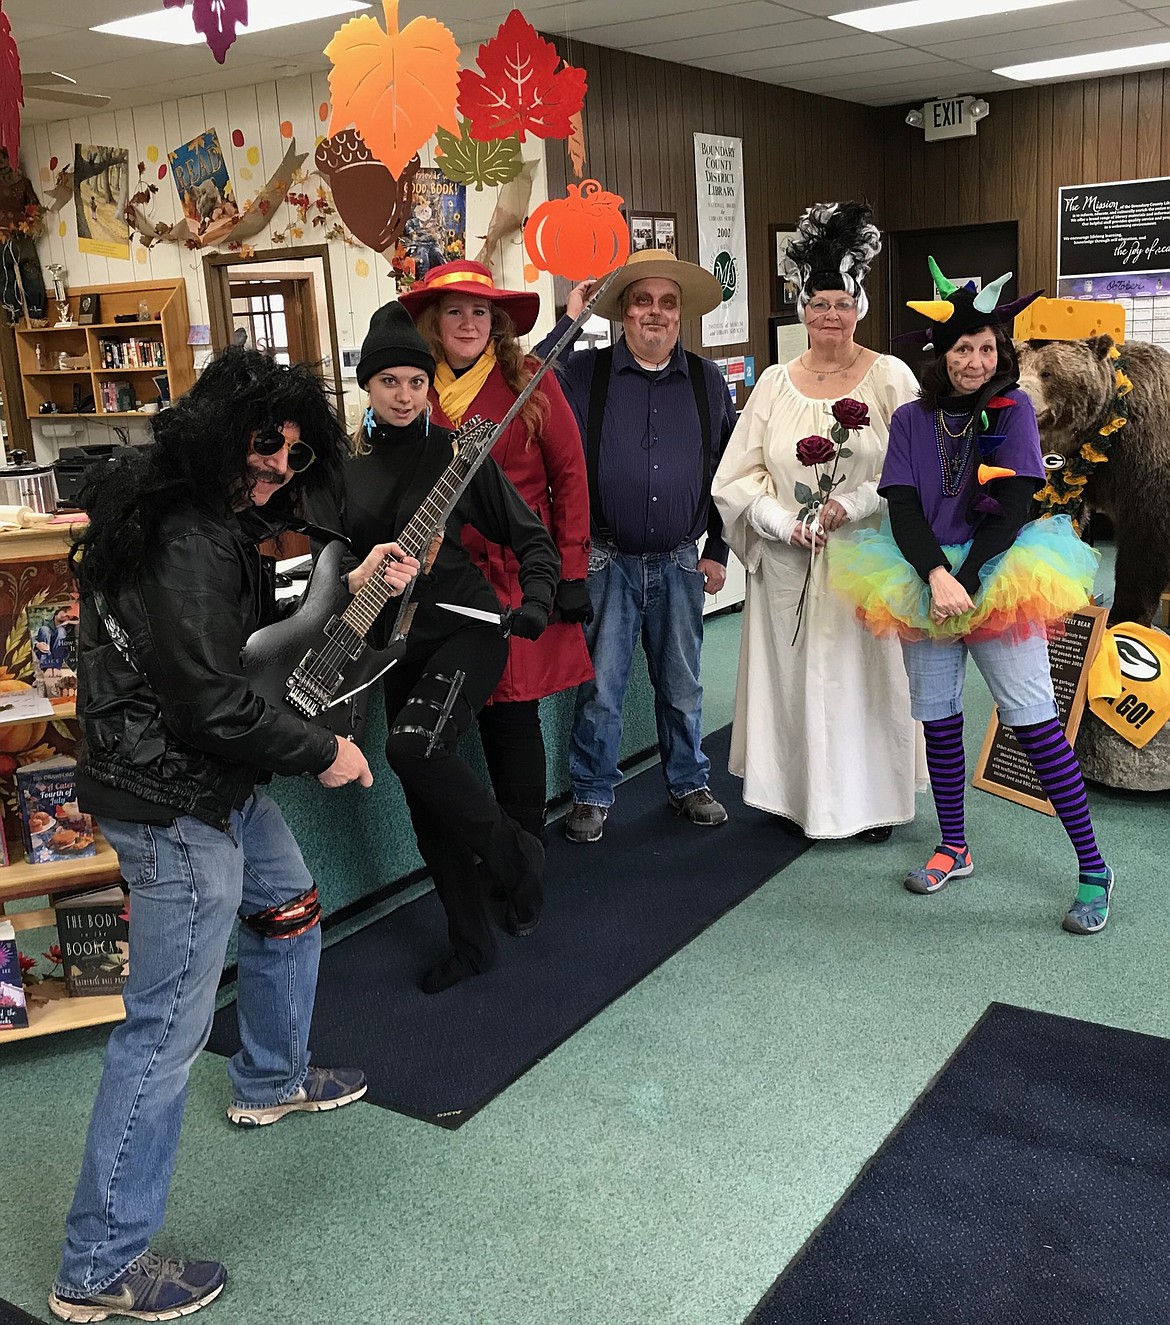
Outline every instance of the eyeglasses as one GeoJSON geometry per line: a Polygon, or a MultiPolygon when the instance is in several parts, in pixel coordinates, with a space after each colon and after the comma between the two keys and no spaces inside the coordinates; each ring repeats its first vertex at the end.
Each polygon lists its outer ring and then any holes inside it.
{"type": "Polygon", "coordinates": [[[315,461],[315,453],[309,444],[299,439],[294,441],[286,438],[280,428],[272,425],[252,433],[249,443],[249,453],[268,457],[287,447],[287,464],[290,471],[296,474],[305,470],[315,461]]]}
{"type": "Polygon", "coordinates": [[[857,306],[855,301],[848,299],[843,299],[831,304],[827,301],[818,299],[810,302],[807,306],[807,311],[817,316],[823,316],[832,310],[844,315],[854,312],[857,306]]]}

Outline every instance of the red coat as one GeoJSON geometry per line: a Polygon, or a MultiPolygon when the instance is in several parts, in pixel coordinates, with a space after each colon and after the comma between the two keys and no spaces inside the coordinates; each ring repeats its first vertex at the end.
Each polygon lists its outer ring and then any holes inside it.
{"type": "MultiPolygon", "coordinates": [[[[549,372],[538,386],[549,402],[549,419],[542,433],[528,444],[523,419],[516,418],[496,443],[491,454],[524,499],[549,530],[562,559],[562,579],[586,579],[590,541],[588,485],[583,445],[575,417],[554,374],[549,372]]],[[[512,637],[504,674],[489,702],[516,702],[543,698],[594,677],[582,625],[558,622],[549,626],[537,642],[512,637]]],[[[520,607],[522,595],[517,575],[519,565],[511,550],[487,541],[476,529],[464,526],[463,543],[505,607],[520,607]]],[[[467,413],[499,422],[516,399],[496,365],[467,413]]],[[[448,425],[433,391],[431,401],[437,423],[448,425]]]]}

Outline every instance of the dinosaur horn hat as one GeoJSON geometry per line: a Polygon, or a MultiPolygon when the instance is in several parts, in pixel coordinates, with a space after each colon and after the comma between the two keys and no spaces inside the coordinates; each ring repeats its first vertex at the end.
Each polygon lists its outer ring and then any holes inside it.
{"type": "Polygon", "coordinates": [[[1012,323],[1016,315],[1042,294],[1042,290],[999,304],[1005,286],[1014,274],[1009,271],[977,291],[971,281],[960,287],[943,275],[933,257],[928,257],[928,263],[935,286],[941,297],[933,300],[908,300],[907,306],[929,319],[931,326],[927,329],[904,334],[895,338],[901,342],[916,342],[941,355],[951,348],[963,335],[985,327],[999,327],[1010,335],[1012,323]]]}

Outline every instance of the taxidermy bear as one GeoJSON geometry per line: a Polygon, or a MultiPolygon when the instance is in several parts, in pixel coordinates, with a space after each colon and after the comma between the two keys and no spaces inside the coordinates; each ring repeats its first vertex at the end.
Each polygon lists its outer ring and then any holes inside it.
{"type": "MultiPolygon", "coordinates": [[[[1151,625],[1162,593],[1170,586],[1170,353],[1143,342],[1128,342],[1121,347],[1133,391],[1126,397],[1128,424],[1108,437],[1109,459],[1094,466],[1083,494],[1089,510],[1106,513],[1114,523],[1116,548],[1114,603],[1109,616],[1110,625],[1127,620],[1151,625]]],[[[1035,406],[1044,453],[1077,456],[1084,441],[1100,440],[1097,431],[1111,420],[1117,361],[1109,356],[1114,343],[1107,334],[1081,341],[1016,341],[1020,364],[1020,385],[1035,406]]]]}

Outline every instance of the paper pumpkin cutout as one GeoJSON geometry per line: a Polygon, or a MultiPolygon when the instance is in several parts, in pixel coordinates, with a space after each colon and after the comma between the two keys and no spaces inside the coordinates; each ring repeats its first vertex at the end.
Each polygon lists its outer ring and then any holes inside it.
{"type": "Polygon", "coordinates": [[[381,252],[393,245],[403,231],[411,213],[414,179],[421,164],[416,154],[407,165],[399,178],[395,179],[381,162],[377,160],[356,130],[347,129],[319,143],[315,155],[315,164],[330,186],[336,208],[352,234],[368,247],[381,252]]]}
{"type": "Polygon", "coordinates": [[[352,125],[374,155],[396,179],[440,125],[457,134],[460,128],[455,106],[458,89],[458,48],[449,29],[435,19],[419,17],[398,30],[398,0],[383,0],[387,31],[371,16],[356,17],[342,25],[324,51],[334,66],[328,76],[333,106],[329,136],[352,125]]]}
{"type": "Polygon", "coordinates": [[[470,125],[470,137],[482,142],[518,136],[522,144],[529,133],[541,138],[567,138],[572,130],[571,117],[581,110],[586,90],[586,71],[567,65],[557,70],[562,60],[554,45],[542,38],[518,10],[513,9],[494,37],[480,46],[476,60],[482,73],[467,69],[459,72],[459,110],[470,125]]]}
{"type": "Polygon", "coordinates": [[[576,282],[601,277],[624,263],[630,252],[630,230],[620,211],[623,200],[620,196],[604,191],[597,180],[587,179],[579,185],[569,184],[567,197],[549,200],[537,208],[526,224],[524,234],[526,249],[533,263],[540,269],[576,282]]]}
{"type": "MultiPolygon", "coordinates": [[[[195,30],[203,35],[217,62],[222,65],[225,61],[226,55],[238,35],[236,29],[246,27],[248,19],[247,0],[192,0],[192,16],[195,30]]],[[[164,8],[183,8],[186,0],[164,0],[164,8]]]]}
{"type": "Polygon", "coordinates": [[[0,1],[0,148],[4,149],[10,162],[19,170],[20,114],[23,103],[23,87],[19,53],[7,16],[4,12],[0,1]]]}
{"type": "Polygon", "coordinates": [[[468,135],[468,122],[460,121],[460,135],[455,135],[442,128],[437,129],[436,134],[438,149],[436,155],[437,165],[448,178],[454,181],[475,185],[476,191],[482,191],[484,185],[496,186],[506,184],[519,174],[523,163],[520,154],[520,145],[518,137],[488,142],[473,141],[468,135]]]}

